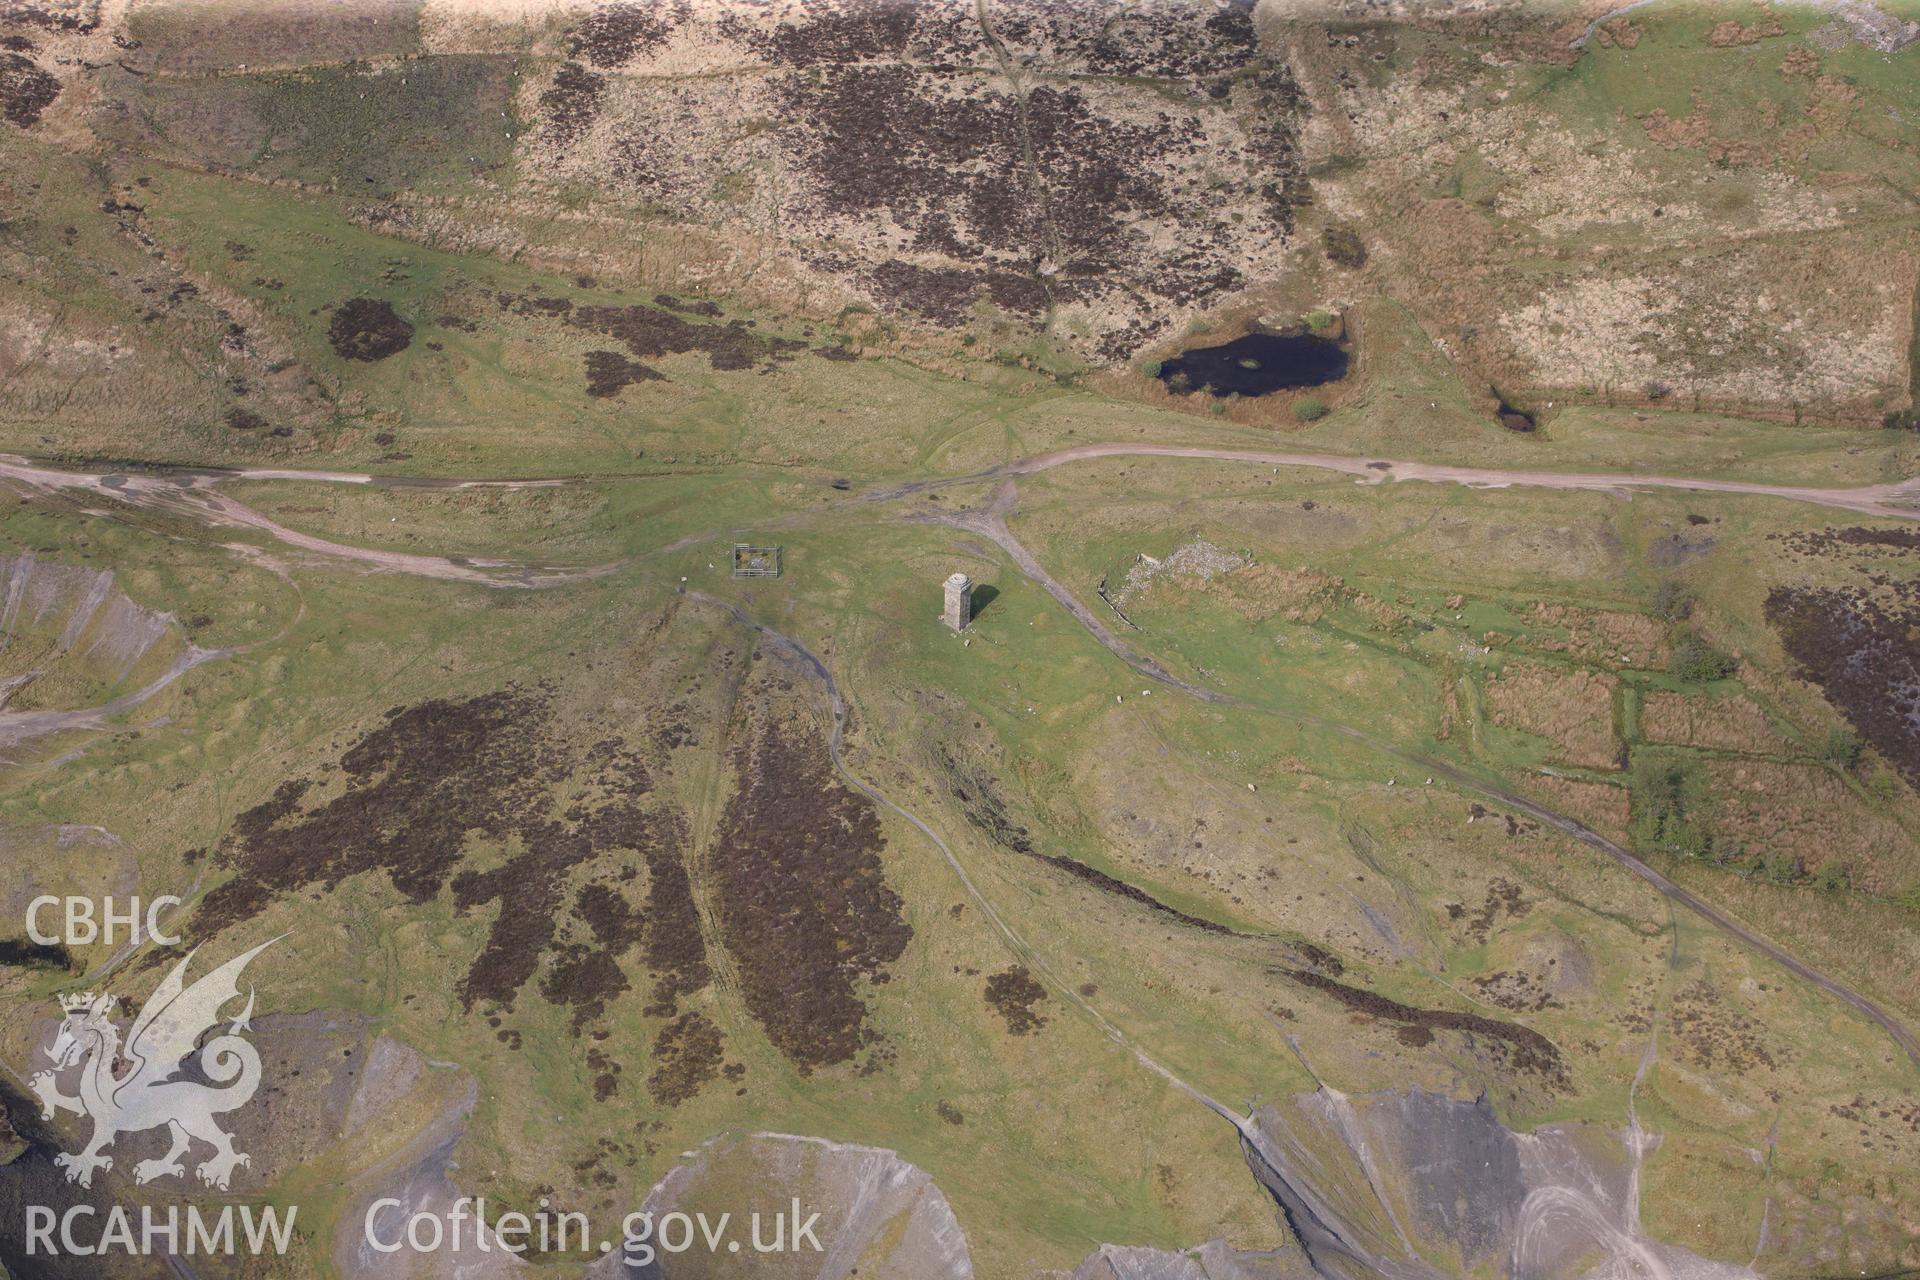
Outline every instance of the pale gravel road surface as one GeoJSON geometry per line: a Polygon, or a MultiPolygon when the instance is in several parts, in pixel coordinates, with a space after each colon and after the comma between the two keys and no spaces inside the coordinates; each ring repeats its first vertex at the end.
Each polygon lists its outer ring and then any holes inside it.
{"type": "MultiPolygon", "coordinates": [[[[621,567],[617,564],[583,567],[564,567],[524,564],[508,560],[437,556],[352,546],[289,529],[251,507],[218,491],[214,486],[220,479],[271,479],[360,484],[378,481],[347,472],[264,470],[217,473],[79,473],[38,466],[19,458],[0,455],[0,479],[41,491],[80,491],[132,506],[184,514],[214,528],[255,529],[285,546],[364,565],[375,570],[502,588],[542,588],[569,584],[605,575],[621,567]]],[[[432,485],[441,488],[502,487],[547,487],[567,481],[454,481],[432,485]]]]}
{"type": "Polygon", "coordinates": [[[1848,488],[1782,485],[1645,473],[1601,473],[1489,469],[1339,455],[1117,442],[1085,445],[1033,456],[969,475],[882,488],[865,496],[871,501],[883,501],[945,485],[1036,473],[1074,462],[1113,457],[1167,457],[1240,462],[1269,466],[1332,471],[1352,475],[1367,483],[1418,481],[1455,484],[1482,489],[1526,487],[1625,494],[1637,489],[1664,489],[1770,497],[1892,519],[1920,519],[1920,479],[1848,488]]]}
{"type": "MultiPolygon", "coordinates": [[[[584,581],[618,571],[620,563],[585,566],[536,565],[506,560],[440,556],[353,546],[290,529],[216,488],[225,480],[267,480],[442,489],[555,487],[586,482],[583,477],[486,480],[383,476],[345,471],[254,468],[228,471],[76,472],[44,466],[16,456],[0,455],[0,480],[43,492],[80,491],[123,504],[185,514],[210,526],[257,530],[285,546],[386,571],[501,588],[545,588],[584,581]]],[[[1920,480],[1847,488],[1778,485],[1655,474],[1501,470],[1336,455],[1117,442],[1085,445],[1029,457],[973,474],[883,486],[852,500],[861,504],[890,501],[935,488],[1032,474],[1072,463],[1111,457],[1172,457],[1331,471],[1371,484],[1410,481],[1458,484],[1475,488],[1527,487],[1620,493],[1653,488],[1759,496],[1823,506],[1879,518],[1920,519],[1920,480]]],[[[718,535],[709,533],[683,537],[669,551],[718,535]]],[[[1030,574],[1038,565],[1022,564],[1030,574]]]]}

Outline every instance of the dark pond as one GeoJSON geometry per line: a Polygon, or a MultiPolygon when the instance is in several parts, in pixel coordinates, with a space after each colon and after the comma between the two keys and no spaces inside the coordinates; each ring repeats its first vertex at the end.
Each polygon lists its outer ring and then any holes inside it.
{"type": "Polygon", "coordinates": [[[1204,390],[1219,398],[1231,395],[1257,396],[1280,390],[1321,385],[1344,377],[1349,364],[1346,348],[1336,341],[1312,336],[1251,333],[1221,345],[1192,348],[1163,362],[1158,377],[1177,392],[1204,390]]]}
{"type": "Polygon", "coordinates": [[[1533,415],[1515,408],[1501,400],[1498,411],[1498,418],[1504,428],[1517,433],[1533,433],[1536,429],[1537,423],[1533,415]]]}

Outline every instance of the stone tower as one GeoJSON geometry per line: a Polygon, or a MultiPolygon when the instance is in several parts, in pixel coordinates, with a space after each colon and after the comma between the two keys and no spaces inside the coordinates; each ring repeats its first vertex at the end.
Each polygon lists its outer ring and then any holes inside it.
{"type": "Polygon", "coordinates": [[[957,631],[965,629],[970,622],[971,614],[972,581],[965,573],[956,572],[945,581],[944,620],[949,627],[957,631]]]}

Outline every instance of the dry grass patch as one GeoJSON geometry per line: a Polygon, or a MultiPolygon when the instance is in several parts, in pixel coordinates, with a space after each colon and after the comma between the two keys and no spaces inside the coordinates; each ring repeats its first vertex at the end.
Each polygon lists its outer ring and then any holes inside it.
{"type": "Polygon", "coordinates": [[[1744,843],[1750,855],[1785,854],[1797,858],[1808,873],[1816,873],[1831,862],[1846,866],[1853,886],[1874,893],[1898,892],[1914,882],[1920,861],[1910,837],[1892,820],[1875,812],[1836,775],[1821,767],[1757,761],[1715,761],[1706,765],[1713,807],[1712,828],[1744,843]]]}
{"type": "Polygon", "coordinates": [[[1130,572],[1118,597],[1122,604],[1153,591],[1155,607],[1182,608],[1189,602],[1188,592],[1203,592],[1248,620],[1258,621],[1280,615],[1293,624],[1313,625],[1352,596],[1342,578],[1308,566],[1292,569],[1269,563],[1249,563],[1244,556],[1228,552],[1203,540],[1184,545],[1159,562],[1143,558],[1130,572]]]}
{"type": "Polygon", "coordinates": [[[1776,734],[1764,711],[1747,697],[1714,698],[1691,696],[1669,691],[1649,691],[1642,704],[1641,731],[1649,741],[1748,752],[1777,752],[1787,745],[1776,734]]]}
{"type": "Polygon", "coordinates": [[[1541,602],[1534,605],[1530,615],[1535,626],[1564,630],[1564,638],[1529,638],[1530,646],[1552,652],[1563,652],[1580,659],[1647,669],[1664,668],[1668,658],[1666,628],[1654,618],[1635,612],[1587,609],[1576,606],[1541,602]]]}
{"type": "Polygon", "coordinates": [[[1619,768],[1621,749],[1613,727],[1613,697],[1617,682],[1612,676],[1581,670],[1564,672],[1541,664],[1515,661],[1487,682],[1487,704],[1495,725],[1544,737],[1553,745],[1552,758],[1560,763],[1602,769],[1619,768]]]}

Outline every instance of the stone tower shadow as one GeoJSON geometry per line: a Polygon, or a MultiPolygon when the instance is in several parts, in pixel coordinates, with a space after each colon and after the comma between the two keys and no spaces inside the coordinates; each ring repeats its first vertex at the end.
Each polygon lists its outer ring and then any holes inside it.
{"type": "Polygon", "coordinates": [[[998,588],[990,584],[980,583],[974,586],[971,595],[971,617],[976,620],[985,613],[1000,594],[998,588]]]}

